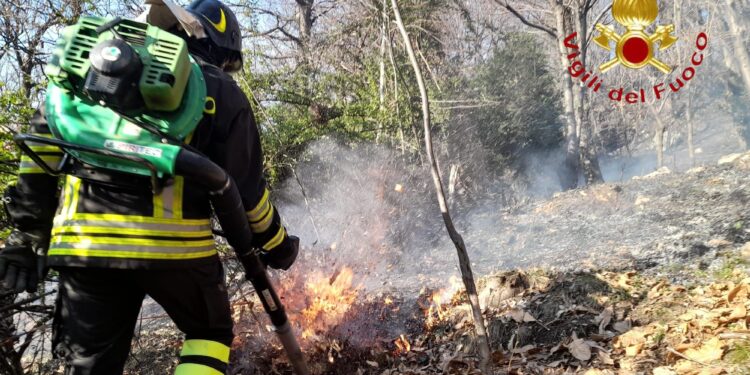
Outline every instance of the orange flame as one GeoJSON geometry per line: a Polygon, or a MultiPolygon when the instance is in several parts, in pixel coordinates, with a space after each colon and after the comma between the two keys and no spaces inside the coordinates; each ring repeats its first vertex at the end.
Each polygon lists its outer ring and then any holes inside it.
{"type": "Polygon", "coordinates": [[[443,304],[449,303],[457,291],[461,289],[463,285],[460,278],[452,275],[449,279],[450,286],[448,288],[439,290],[432,293],[431,297],[429,298],[430,304],[425,313],[425,324],[428,329],[433,327],[445,319],[446,311],[443,304]]]}
{"type": "Polygon", "coordinates": [[[444,319],[444,310],[442,307],[442,300],[441,296],[444,292],[441,290],[433,293],[430,299],[431,304],[426,312],[426,317],[425,324],[427,328],[431,328],[444,319]]]}
{"type": "Polygon", "coordinates": [[[398,355],[407,353],[411,351],[411,345],[403,333],[393,342],[396,346],[396,354],[398,355]]]}
{"type": "Polygon", "coordinates": [[[303,329],[301,337],[305,339],[315,336],[317,332],[326,331],[339,323],[356,299],[358,294],[358,288],[352,288],[353,272],[350,268],[346,267],[331,277],[327,277],[319,273],[311,276],[305,286],[305,295],[307,296],[306,307],[301,311],[298,323],[302,325],[303,329]]]}

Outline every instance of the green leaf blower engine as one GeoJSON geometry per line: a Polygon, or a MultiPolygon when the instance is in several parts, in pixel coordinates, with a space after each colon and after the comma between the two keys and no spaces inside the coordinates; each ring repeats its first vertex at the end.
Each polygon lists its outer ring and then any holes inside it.
{"type": "Polygon", "coordinates": [[[154,194],[158,194],[173,176],[178,175],[204,187],[208,192],[224,237],[235,250],[266,311],[270,318],[297,374],[309,374],[299,346],[293,334],[283,307],[251,242],[252,233],[236,186],[227,172],[185,142],[202,118],[206,95],[204,78],[198,63],[191,58],[184,40],[159,28],[132,20],[83,17],[75,24],[64,29],[45,71],[49,80],[45,104],[46,116],[53,138],[19,133],[13,138],[22,151],[48,173],[54,175],[74,175],[82,179],[117,185],[119,181],[106,177],[112,173],[147,176],[154,194]],[[29,145],[58,146],[65,153],[59,165],[48,165],[29,145]]]}

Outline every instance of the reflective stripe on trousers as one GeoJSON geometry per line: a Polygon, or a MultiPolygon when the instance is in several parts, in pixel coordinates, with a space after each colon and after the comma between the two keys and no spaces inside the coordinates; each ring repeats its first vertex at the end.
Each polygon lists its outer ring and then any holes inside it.
{"type": "Polygon", "coordinates": [[[208,340],[194,340],[185,340],[180,356],[180,362],[175,371],[174,375],[221,375],[225,374],[229,360],[230,348],[222,343],[208,340]]]}

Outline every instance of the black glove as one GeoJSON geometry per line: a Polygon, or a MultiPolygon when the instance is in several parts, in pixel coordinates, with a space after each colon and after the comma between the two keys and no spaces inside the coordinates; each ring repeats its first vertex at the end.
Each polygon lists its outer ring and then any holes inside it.
{"type": "Polygon", "coordinates": [[[274,269],[288,270],[296,260],[299,250],[299,238],[295,236],[288,236],[280,245],[269,252],[265,252],[261,253],[260,258],[263,264],[274,269]]]}
{"type": "Polygon", "coordinates": [[[13,231],[7,240],[4,248],[0,250],[0,279],[8,289],[19,293],[25,290],[30,293],[36,292],[38,287],[39,281],[44,278],[46,271],[45,253],[47,245],[46,240],[46,236],[41,238],[33,235],[22,233],[17,231],[13,231]],[[41,244],[41,247],[35,247],[35,243],[41,244]],[[42,254],[38,256],[37,251],[42,254]]]}

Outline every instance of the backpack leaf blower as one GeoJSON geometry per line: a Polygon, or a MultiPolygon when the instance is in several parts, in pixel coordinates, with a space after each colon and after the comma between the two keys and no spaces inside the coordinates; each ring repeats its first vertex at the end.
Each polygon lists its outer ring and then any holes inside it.
{"type": "Polygon", "coordinates": [[[54,175],[74,175],[82,179],[120,186],[121,181],[114,181],[104,173],[91,173],[96,170],[148,177],[154,194],[159,194],[170,177],[180,175],[202,186],[209,192],[210,200],[228,243],[232,246],[245,267],[247,279],[251,282],[272,322],[294,369],[299,374],[309,374],[303,355],[290,326],[286,313],[251,242],[252,235],[238,189],[230,176],[221,168],[185,141],[201,120],[206,96],[205,81],[199,65],[189,55],[185,40],[151,25],[121,18],[109,19],[84,16],[75,24],[64,29],[45,72],[49,80],[46,95],[45,107],[52,138],[23,134],[13,137],[19,148],[48,173],[54,175]],[[59,165],[50,166],[30,148],[34,144],[57,146],[65,153],[59,165]]]}

